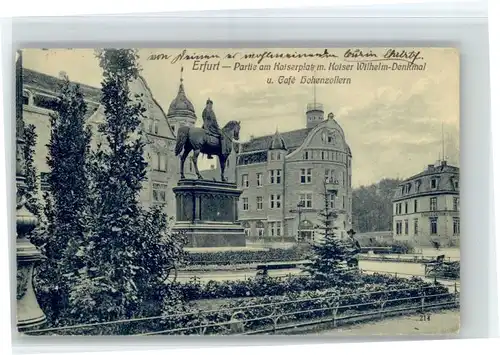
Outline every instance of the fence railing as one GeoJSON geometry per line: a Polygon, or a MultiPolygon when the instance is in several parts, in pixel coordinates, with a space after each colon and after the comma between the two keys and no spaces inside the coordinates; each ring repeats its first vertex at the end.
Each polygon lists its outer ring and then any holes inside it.
{"type": "Polygon", "coordinates": [[[374,318],[410,312],[424,312],[430,308],[459,307],[459,293],[457,287],[454,292],[432,294],[432,290],[443,286],[441,285],[433,285],[425,287],[385,290],[337,295],[304,298],[295,300],[279,301],[236,307],[208,310],[199,310],[195,312],[170,314],[152,317],[75,325],[63,327],[42,329],[25,332],[30,335],[64,334],[79,329],[111,326],[130,323],[145,322],[154,320],[163,321],[179,319],[191,319],[182,326],[175,328],[158,330],[133,334],[137,336],[156,335],[184,335],[195,334],[202,335],[207,333],[212,334],[245,334],[274,333],[278,331],[292,328],[329,322],[335,327],[340,322],[344,323],[357,320],[374,318]],[[364,296],[370,297],[374,295],[380,295],[376,299],[353,304],[343,302],[347,297],[364,296]],[[207,314],[223,314],[225,319],[221,321],[207,322],[207,314]],[[419,293],[414,296],[390,298],[392,293],[413,292],[419,293]],[[260,309],[263,314],[252,317],[260,309]],[[292,308],[287,311],[286,306],[292,308]]]}
{"type": "MultiPolygon", "coordinates": [[[[394,262],[402,262],[421,263],[425,263],[437,261],[435,256],[414,255],[398,254],[385,255],[383,254],[377,254],[371,255],[363,254],[358,256],[360,260],[366,260],[394,262]]],[[[446,257],[442,260],[449,262],[456,261],[460,261],[460,257],[446,257]]]]}

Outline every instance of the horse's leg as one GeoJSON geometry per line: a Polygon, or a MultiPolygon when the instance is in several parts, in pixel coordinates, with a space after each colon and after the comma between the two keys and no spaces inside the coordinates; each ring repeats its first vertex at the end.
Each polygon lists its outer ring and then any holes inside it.
{"type": "Polygon", "coordinates": [[[190,152],[190,148],[189,150],[188,147],[185,146],[182,154],[180,160],[180,175],[181,179],[185,179],[184,170],[185,161],[190,152]]]}
{"type": "Polygon", "coordinates": [[[200,153],[200,149],[195,149],[193,152],[192,160],[195,168],[195,172],[198,178],[199,179],[203,179],[203,178],[199,171],[197,163],[198,158],[200,153]]]}
{"type": "Polygon", "coordinates": [[[225,169],[226,160],[226,156],[222,155],[219,155],[219,160],[221,172],[221,180],[222,182],[226,182],[226,179],[224,175],[225,169]]]}

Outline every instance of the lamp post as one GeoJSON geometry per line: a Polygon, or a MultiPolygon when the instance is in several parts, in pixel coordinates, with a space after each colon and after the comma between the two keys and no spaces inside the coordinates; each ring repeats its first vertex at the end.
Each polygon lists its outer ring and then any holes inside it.
{"type": "Polygon", "coordinates": [[[301,241],[301,222],[302,208],[305,207],[305,203],[304,201],[300,201],[297,205],[298,221],[298,234],[297,239],[300,244],[301,241]]]}
{"type": "Polygon", "coordinates": [[[19,331],[25,331],[45,323],[46,318],[38,303],[34,292],[32,280],[33,276],[33,269],[36,262],[42,259],[40,251],[27,239],[27,235],[35,228],[38,222],[36,217],[26,206],[26,198],[24,195],[26,187],[24,166],[25,166],[23,151],[25,142],[23,138],[24,134],[23,107],[22,53],[19,51],[16,58],[16,189],[16,229],[17,235],[16,239],[17,279],[16,295],[17,303],[17,327],[19,331]]]}

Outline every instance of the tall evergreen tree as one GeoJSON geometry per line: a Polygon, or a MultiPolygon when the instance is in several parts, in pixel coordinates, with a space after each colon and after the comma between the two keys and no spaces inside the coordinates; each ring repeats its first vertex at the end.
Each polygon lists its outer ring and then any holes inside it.
{"type": "Polygon", "coordinates": [[[104,142],[92,156],[92,219],[88,245],[85,251],[86,265],[81,271],[79,285],[72,294],[72,306],[77,314],[86,315],[85,321],[98,321],[130,318],[147,314],[154,310],[159,311],[162,298],[166,291],[165,280],[172,265],[182,257],[182,244],[169,230],[166,217],[160,208],[144,209],[140,202],[140,193],[145,180],[147,163],[144,158],[144,142],[140,126],[145,111],[140,98],[132,94],[128,85],[139,76],[136,51],[129,49],[107,49],[96,52],[103,72],[101,103],[104,109],[104,122],[97,128],[104,142]]]}
{"type": "Polygon", "coordinates": [[[311,244],[312,252],[310,258],[311,263],[305,268],[315,279],[340,283],[352,279],[353,274],[346,264],[356,254],[356,250],[350,241],[343,240],[336,235],[335,219],[337,218],[337,213],[331,205],[330,193],[327,188],[326,182],[323,187],[322,198],[323,196],[323,208],[318,212],[319,220],[318,228],[321,232],[323,238],[319,242],[311,244]]]}
{"type": "Polygon", "coordinates": [[[85,244],[88,220],[88,176],[86,166],[87,158],[90,148],[91,133],[90,129],[85,123],[85,118],[87,107],[79,86],[71,83],[66,76],[61,86],[56,110],[51,116],[51,133],[48,149],[47,163],[50,169],[47,182],[48,190],[44,195],[45,199],[44,213],[34,242],[40,246],[47,259],[40,267],[37,277],[37,285],[40,292],[45,295],[41,302],[49,316],[56,323],[60,318],[61,312],[68,304],[69,294],[77,280],[78,271],[83,265],[79,252],[85,244]]]}
{"type": "Polygon", "coordinates": [[[26,187],[25,196],[27,200],[27,205],[31,212],[40,217],[41,208],[38,196],[39,189],[37,175],[37,170],[34,162],[34,158],[36,145],[37,135],[35,126],[33,124],[25,125],[24,132],[24,137],[25,143],[23,152],[25,165],[25,181],[26,187]]]}

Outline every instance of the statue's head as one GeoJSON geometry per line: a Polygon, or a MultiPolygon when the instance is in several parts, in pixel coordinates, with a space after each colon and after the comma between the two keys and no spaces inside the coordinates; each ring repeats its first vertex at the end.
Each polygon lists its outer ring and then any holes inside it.
{"type": "Polygon", "coordinates": [[[213,105],[213,101],[210,99],[209,98],[206,102],[207,109],[208,108],[210,108],[211,109],[213,105]]]}

